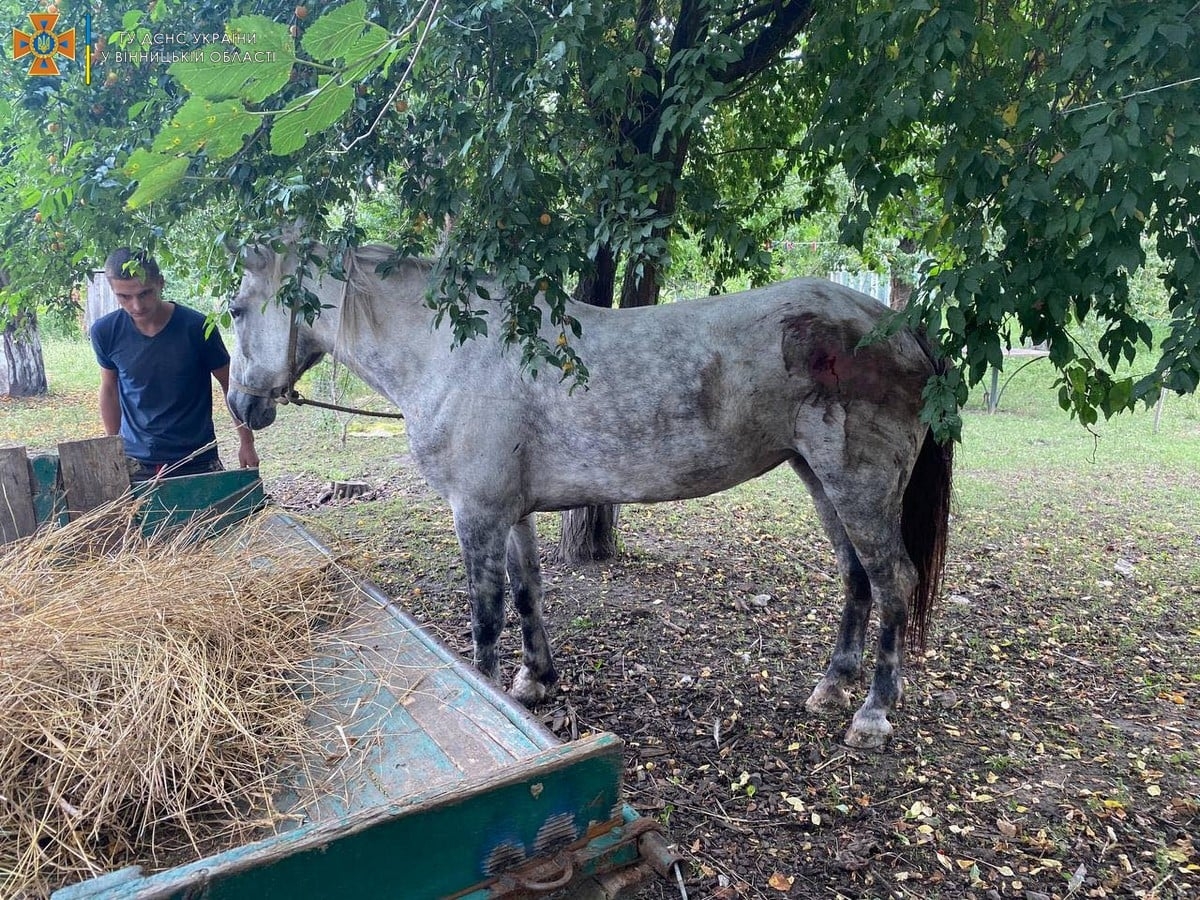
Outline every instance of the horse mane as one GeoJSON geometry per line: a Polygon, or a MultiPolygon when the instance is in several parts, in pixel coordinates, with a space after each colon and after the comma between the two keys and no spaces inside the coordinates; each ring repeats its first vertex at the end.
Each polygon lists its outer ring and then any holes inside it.
{"type": "Polygon", "coordinates": [[[400,256],[394,247],[384,244],[365,244],[354,249],[347,268],[348,290],[374,299],[380,295],[387,280],[398,275],[420,277],[426,281],[435,264],[433,260],[420,257],[400,256]],[[386,275],[379,272],[380,267],[385,267],[386,275]]]}
{"type": "MultiPolygon", "coordinates": [[[[389,301],[394,301],[396,292],[388,292],[386,286],[390,280],[398,278],[416,278],[426,283],[435,264],[432,259],[400,256],[394,247],[384,244],[365,244],[353,249],[344,264],[345,280],[339,289],[337,280],[322,281],[324,290],[341,294],[341,316],[336,342],[341,345],[344,340],[352,340],[365,333],[379,329],[386,315],[389,301]]],[[[328,248],[321,244],[317,252],[323,256],[328,253],[328,248]]]]}

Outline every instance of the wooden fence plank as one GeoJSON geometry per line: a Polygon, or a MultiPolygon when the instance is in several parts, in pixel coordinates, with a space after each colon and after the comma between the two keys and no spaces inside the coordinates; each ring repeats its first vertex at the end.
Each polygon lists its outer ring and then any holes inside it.
{"type": "Polygon", "coordinates": [[[57,452],[39,452],[30,454],[30,463],[33,475],[33,502],[35,517],[39,525],[50,523],[57,525],[65,525],[67,521],[65,505],[59,473],[59,461],[57,452]]]}
{"type": "Polygon", "coordinates": [[[118,436],[108,436],[102,438],[60,443],[58,447],[60,471],[69,516],[72,520],[84,513],[117,499],[129,491],[130,485],[129,472],[122,439],[118,436]]]}
{"type": "Polygon", "coordinates": [[[31,466],[24,446],[0,448],[0,545],[32,534],[37,525],[32,496],[33,492],[31,466]]]}
{"type": "Polygon", "coordinates": [[[85,333],[90,333],[90,329],[97,319],[104,315],[117,309],[119,306],[102,268],[89,273],[87,281],[84,316],[84,327],[85,333]]]}

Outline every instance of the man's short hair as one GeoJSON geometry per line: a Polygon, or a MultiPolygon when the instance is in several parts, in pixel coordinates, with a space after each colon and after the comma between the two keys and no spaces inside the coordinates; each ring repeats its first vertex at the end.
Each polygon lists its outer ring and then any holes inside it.
{"type": "Polygon", "coordinates": [[[112,252],[105,262],[105,272],[108,277],[122,280],[133,279],[147,282],[160,280],[162,276],[157,262],[145,250],[122,247],[112,252]]]}

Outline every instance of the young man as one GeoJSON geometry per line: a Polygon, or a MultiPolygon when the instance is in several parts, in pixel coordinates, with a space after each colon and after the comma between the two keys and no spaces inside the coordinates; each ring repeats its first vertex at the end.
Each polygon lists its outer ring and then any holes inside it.
{"type": "MultiPolygon", "coordinates": [[[[206,317],[197,311],[162,298],[164,280],[156,262],[144,252],[122,248],[109,255],[104,271],[120,308],[96,320],[89,333],[101,372],[99,411],[106,435],[120,434],[131,463],[131,481],[217,471],[223,468],[215,445],[211,377],[216,379],[225,395],[228,390],[230,357],[217,330],[206,335],[206,317]]],[[[235,421],[239,443],[238,458],[242,468],[259,466],[253,431],[235,421]]]]}

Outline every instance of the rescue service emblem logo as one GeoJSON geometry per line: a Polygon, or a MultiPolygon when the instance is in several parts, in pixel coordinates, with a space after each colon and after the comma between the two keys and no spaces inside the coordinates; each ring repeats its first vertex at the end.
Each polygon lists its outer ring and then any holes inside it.
{"type": "Polygon", "coordinates": [[[28,74],[35,76],[55,76],[61,74],[55,58],[59,55],[74,60],[76,53],[75,29],[71,28],[58,35],[54,30],[60,15],[56,12],[43,12],[28,14],[33,29],[32,34],[13,28],[13,59],[19,59],[32,55],[28,74]]]}

